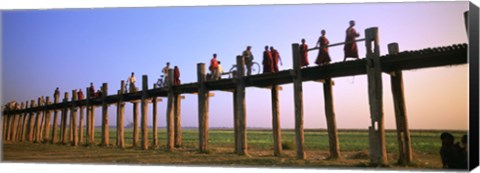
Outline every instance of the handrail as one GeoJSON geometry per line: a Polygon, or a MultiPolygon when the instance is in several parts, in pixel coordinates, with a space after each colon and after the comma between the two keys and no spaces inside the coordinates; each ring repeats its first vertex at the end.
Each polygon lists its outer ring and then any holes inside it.
{"type": "MultiPolygon", "coordinates": [[[[349,43],[364,41],[367,39],[363,38],[362,39],[358,39],[353,41],[343,42],[332,44],[327,45],[327,47],[332,47],[342,45],[349,43]]],[[[307,51],[310,51],[315,50],[320,48],[318,47],[312,47],[314,48],[307,49],[307,51]]]]}

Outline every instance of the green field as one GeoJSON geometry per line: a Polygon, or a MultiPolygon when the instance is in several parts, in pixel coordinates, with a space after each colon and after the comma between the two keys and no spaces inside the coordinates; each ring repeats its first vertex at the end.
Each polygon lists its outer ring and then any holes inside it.
{"type": "MultiPolygon", "coordinates": [[[[273,136],[271,130],[247,130],[249,155],[241,156],[234,154],[234,142],[233,129],[219,129],[209,130],[208,154],[198,152],[198,131],[194,129],[182,129],[182,146],[171,152],[166,151],[166,129],[159,129],[158,135],[159,144],[152,148],[152,129],[149,129],[149,150],[143,150],[138,147],[132,148],[133,128],[125,129],[125,135],[126,149],[121,149],[115,146],[116,140],[116,133],[115,128],[109,128],[109,147],[81,145],[76,147],[68,145],[23,142],[17,143],[8,142],[4,144],[4,160],[11,161],[40,161],[86,163],[117,163],[140,164],[191,164],[260,166],[286,166],[319,167],[329,166],[342,167],[361,167],[368,166],[369,159],[368,154],[368,134],[366,130],[339,130],[340,153],[343,159],[337,160],[328,160],[328,133],[323,130],[305,130],[305,147],[307,160],[296,160],[295,147],[295,136],[293,130],[282,130],[282,141],[292,149],[284,149],[280,157],[273,156],[273,136]],[[75,156],[69,157],[73,152],[75,156]],[[207,162],[204,158],[209,158],[207,162]]],[[[395,131],[386,131],[386,145],[389,163],[388,167],[403,169],[415,168],[422,169],[437,169],[441,168],[439,152],[441,145],[439,136],[442,131],[428,131],[412,130],[411,137],[413,156],[413,163],[406,165],[396,165],[398,146],[395,131]]],[[[101,128],[95,128],[95,141],[97,145],[101,142],[101,128]]],[[[450,131],[458,141],[465,131],[450,131]]],[[[141,142],[141,135],[138,140],[141,142]]]]}

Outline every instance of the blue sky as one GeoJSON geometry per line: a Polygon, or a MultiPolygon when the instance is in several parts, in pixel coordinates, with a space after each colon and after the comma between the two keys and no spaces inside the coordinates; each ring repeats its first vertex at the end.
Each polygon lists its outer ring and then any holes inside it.
{"type": "MultiPolygon", "coordinates": [[[[363,38],[365,28],[379,26],[381,54],[387,54],[387,43],[398,42],[401,50],[413,50],[468,42],[462,14],[468,9],[467,2],[421,2],[423,3],[333,4],[255,6],[185,7],[82,9],[48,10],[24,10],[2,11],[2,102],[16,100],[20,102],[52,94],[55,87],[60,87],[61,93],[80,88],[84,90],[92,81],[97,89],[104,82],[109,83],[109,93],[116,93],[120,85],[120,80],[125,80],[134,71],[140,84],[141,74],[148,74],[150,86],[156,79],[167,61],[180,67],[182,83],[196,82],[196,63],[207,63],[213,53],[217,53],[225,69],[229,69],[246,45],[252,45],[256,62],[260,62],[264,45],[272,45],[278,49],[283,59],[282,69],[292,68],[291,44],[300,42],[300,38],[305,38],[309,46],[314,46],[320,34],[320,29],[325,29],[331,43],[343,42],[349,20],[356,20],[356,28],[363,38]]],[[[466,65],[425,69],[404,72],[404,82],[409,124],[412,129],[467,129],[468,115],[468,69],[466,65]]],[[[369,128],[368,102],[366,76],[335,78],[334,97],[338,128],[369,128]]],[[[249,88],[247,92],[247,127],[271,127],[271,113],[270,90],[249,88]]],[[[326,128],[322,84],[307,81],[304,86],[305,128],[326,128]]],[[[232,93],[216,92],[210,103],[210,127],[231,127],[233,122],[232,93]]],[[[281,128],[293,128],[293,85],[285,85],[280,93],[281,128]]],[[[185,95],[182,105],[182,125],[187,126],[197,126],[197,95],[185,95]]],[[[388,75],[383,75],[385,124],[387,128],[395,128],[393,109],[388,75]]],[[[343,57],[342,46],[330,48],[330,54],[334,62],[341,61],[343,57]]],[[[166,99],[159,106],[159,125],[165,126],[166,99]]],[[[111,125],[115,124],[115,109],[113,105],[110,109],[111,125]]],[[[126,122],[131,121],[131,104],[127,104],[126,122]]],[[[359,42],[359,56],[364,57],[365,53],[364,44],[359,42]]],[[[310,52],[310,62],[314,62],[317,52],[310,52]]],[[[100,115],[95,122],[100,122],[100,115]]]]}

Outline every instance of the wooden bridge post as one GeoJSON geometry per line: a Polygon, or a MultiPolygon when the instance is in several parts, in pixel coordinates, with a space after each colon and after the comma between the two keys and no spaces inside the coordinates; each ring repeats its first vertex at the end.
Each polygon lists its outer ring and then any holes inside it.
{"type": "Polygon", "coordinates": [[[143,75],[142,78],[142,90],[141,107],[142,107],[141,111],[142,125],[141,123],[142,133],[142,149],[147,150],[148,148],[148,105],[147,101],[148,95],[147,93],[148,89],[148,77],[147,75],[143,75]]]}
{"type": "MultiPolygon", "coordinates": [[[[395,114],[397,130],[397,138],[399,146],[399,155],[398,164],[406,164],[411,162],[412,158],[412,152],[410,138],[410,134],[408,126],[408,121],[406,111],[405,100],[403,86],[403,78],[402,71],[398,70],[399,71],[394,71],[390,73],[391,81],[391,85],[392,93],[394,101],[395,114]]],[[[388,49],[390,55],[398,54],[399,50],[398,43],[392,43],[388,45],[388,49]]]]}
{"type": "Polygon", "coordinates": [[[91,112],[92,106],[90,104],[90,91],[88,86],[86,89],[86,144],[88,145],[92,143],[91,136],[92,136],[91,129],[91,112]]]}
{"type": "Polygon", "coordinates": [[[28,112],[26,110],[27,110],[29,105],[29,103],[28,99],[25,103],[25,112],[24,110],[23,116],[23,120],[21,134],[21,139],[19,140],[24,141],[25,141],[25,137],[28,131],[27,128],[28,119],[29,115],[28,117],[28,112]]]}
{"type": "MultiPolygon", "coordinates": [[[[84,123],[83,125],[84,117],[84,108],[83,106],[79,106],[79,116],[80,116],[79,120],[79,124],[78,129],[79,129],[79,133],[78,138],[79,136],[78,143],[81,144],[84,142],[84,123]]],[[[80,98],[77,99],[80,101],[80,98]]]]}
{"type": "Polygon", "coordinates": [[[121,82],[121,88],[118,93],[119,99],[117,103],[117,145],[121,148],[125,148],[124,135],[124,117],[125,107],[125,103],[123,103],[123,95],[125,92],[125,82],[123,79],[121,82]]]}
{"type": "MultiPolygon", "coordinates": [[[[238,116],[237,105],[238,107],[237,98],[237,92],[235,88],[233,91],[233,110],[234,116],[233,121],[234,139],[234,145],[235,143],[234,151],[235,153],[240,154],[239,145],[239,127],[238,116]]],[[[235,75],[234,75],[235,77],[237,76],[235,75]]]]}
{"type": "Polygon", "coordinates": [[[304,133],[303,106],[303,97],[301,73],[299,49],[299,43],[294,43],[296,44],[292,44],[293,62],[293,68],[294,74],[293,79],[294,88],[295,122],[295,134],[296,138],[297,158],[300,159],[305,159],[306,157],[304,149],[304,133]]]}
{"type": "Polygon", "coordinates": [[[5,141],[10,141],[10,137],[11,129],[11,122],[12,118],[10,105],[7,105],[8,109],[7,107],[8,111],[7,114],[4,116],[6,116],[5,127],[6,131],[5,129],[5,135],[4,137],[5,141]]]}
{"type": "Polygon", "coordinates": [[[272,101],[272,125],[273,129],[274,149],[274,155],[276,156],[280,156],[282,152],[281,134],[280,121],[280,112],[279,99],[278,92],[279,88],[277,85],[273,85],[271,89],[272,101]]]}
{"type": "Polygon", "coordinates": [[[245,64],[244,60],[242,56],[237,56],[236,58],[237,74],[235,79],[236,81],[236,90],[235,88],[236,99],[235,104],[236,102],[236,116],[237,132],[236,137],[237,135],[237,144],[236,148],[237,154],[243,155],[247,155],[248,153],[247,133],[246,128],[246,111],[245,88],[245,82],[244,80],[245,70],[244,68],[245,64]]]}
{"type": "Polygon", "coordinates": [[[175,94],[174,97],[174,146],[176,147],[180,147],[182,144],[182,139],[181,120],[181,102],[182,96],[179,94],[175,94]]]}
{"type": "MultiPolygon", "coordinates": [[[[2,139],[5,140],[6,140],[7,136],[7,126],[8,118],[8,114],[3,114],[2,115],[2,139]]],[[[1,110],[5,112],[3,113],[6,113],[7,108],[3,109],[5,110],[1,110]]]]}
{"type": "Polygon", "coordinates": [[[42,112],[40,108],[41,107],[43,106],[43,99],[40,97],[39,97],[36,111],[37,111],[36,115],[34,135],[34,142],[40,142],[40,138],[41,124],[41,120],[42,112]]]}
{"type": "Polygon", "coordinates": [[[23,125],[24,121],[22,120],[25,118],[23,118],[25,114],[24,115],[25,108],[26,110],[24,102],[21,102],[20,111],[21,109],[22,113],[19,113],[19,115],[17,131],[16,141],[21,141],[23,129],[23,125]]]}
{"type": "Polygon", "coordinates": [[[53,126],[52,140],[52,144],[57,143],[58,125],[57,127],[58,121],[58,115],[59,117],[58,113],[57,104],[59,100],[59,94],[54,94],[54,117],[52,126],[53,126]]]}
{"type": "MultiPolygon", "coordinates": [[[[44,142],[48,142],[50,139],[50,130],[51,114],[52,110],[46,108],[45,111],[45,129],[44,138],[44,142]]],[[[46,99],[45,106],[50,105],[51,105],[50,98],[49,96],[46,96],[46,99]]]]}
{"type": "Polygon", "coordinates": [[[71,128],[73,132],[72,139],[73,137],[72,144],[73,146],[77,146],[78,144],[78,138],[77,121],[77,107],[76,103],[77,99],[77,92],[76,90],[72,90],[72,105],[70,113],[71,114],[70,118],[72,119],[71,122],[70,128],[71,128]]]}
{"type": "Polygon", "coordinates": [[[138,134],[139,136],[138,121],[138,110],[139,108],[138,103],[139,102],[135,101],[133,103],[133,124],[134,122],[133,127],[133,147],[136,147],[138,144],[139,138],[138,134]]]}
{"type": "MultiPolygon", "coordinates": [[[[152,129],[153,137],[152,145],[155,149],[158,144],[158,127],[157,110],[157,97],[153,97],[152,100],[152,107],[153,107],[152,111],[153,131],[152,129]]],[[[154,84],[153,87],[155,90],[157,87],[157,85],[154,84]]]]}
{"type": "MultiPolygon", "coordinates": [[[[19,114],[18,113],[14,113],[15,114],[12,114],[11,131],[11,135],[10,140],[16,142],[17,126],[18,123],[17,122],[19,118],[18,119],[19,114]]],[[[15,105],[13,110],[15,111],[19,111],[20,109],[19,105],[17,104],[15,105]]]]}
{"type": "MultiPolygon", "coordinates": [[[[174,109],[173,111],[174,103],[174,94],[172,86],[173,86],[173,69],[169,69],[168,72],[168,79],[167,83],[168,89],[168,93],[167,110],[166,115],[167,135],[167,150],[172,151],[173,151],[174,147],[174,109]]],[[[202,140],[201,138],[200,141],[202,140]]]]}
{"type": "Polygon", "coordinates": [[[199,151],[202,152],[206,152],[208,148],[208,118],[209,111],[208,107],[209,103],[209,92],[204,82],[206,81],[206,68],[204,63],[198,63],[197,66],[197,78],[199,86],[198,97],[198,108],[199,114],[198,118],[199,124],[199,151]]]}
{"type": "Polygon", "coordinates": [[[367,52],[366,58],[367,62],[367,70],[368,86],[369,100],[371,119],[372,126],[369,127],[370,145],[370,160],[372,164],[376,165],[380,165],[387,164],[387,158],[385,142],[384,123],[383,109],[382,80],[381,75],[380,52],[379,48],[378,27],[373,27],[365,30],[365,35],[366,39],[365,43],[367,52]],[[372,48],[372,41],[374,46],[372,48]]]}
{"type": "Polygon", "coordinates": [[[40,110],[42,113],[40,126],[40,130],[38,136],[39,139],[38,142],[43,142],[44,140],[44,134],[46,119],[47,110],[46,107],[48,104],[49,103],[45,100],[44,99],[43,95],[41,98],[42,98],[43,109],[40,109],[40,110]]]}
{"type": "Polygon", "coordinates": [[[109,144],[109,135],[108,116],[108,105],[106,101],[106,98],[108,94],[108,85],[107,83],[103,83],[101,88],[102,92],[102,98],[101,96],[102,102],[102,145],[104,146],[108,146],[109,144]]]}
{"type": "Polygon", "coordinates": [[[67,139],[67,133],[66,129],[67,125],[67,121],[68,109],[67,105],[68,99],[69,97],[68,92],[65,92],[63,103],[62,119],[61,136],[61,143],[64,144],[66,143],[67,139]]]}
{"type": "Polygon", "coordinates": [[[339,146],[339,142],[336,124],[335,111],[334,113],[333,95],[332,88],[333,82],[331,78],[327,78],[323,84],[324,93],[325,105],[325,112],[327,124],[329,139],[330,157],[331,159],[335,159],[340,158],[339,146]]]}
{"type": "Polygon", "coordinates": [[[30,115],[28,119],[28,132],[27,141],[32,142],[33,140],[33,135],[35,119],[34,120],[35,112],[33,110],[36,105],[35,102],[35,100],[31,100],[30,109],[30,115]]]}

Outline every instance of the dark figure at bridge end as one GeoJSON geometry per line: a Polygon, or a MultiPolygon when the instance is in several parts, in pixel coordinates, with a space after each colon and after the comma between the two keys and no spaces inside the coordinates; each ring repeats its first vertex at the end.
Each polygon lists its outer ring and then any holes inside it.
{"type": "Polygon", "coordinates": [[[346,36],[344,48],[344,60],[345,62],[347,58],[352,58],[359,59],[357,45],[355,41],[355,38],[360,36],[360,34],[356,32],[356,31],[353,27],[355,26],[355,22],[356,21],[352,20],[349,22],[349,26],[346,31],[346,36]]]}
{"type": "Polygon", "coordinates": [[[300,66],[303,67],[307,66],[309,65],[308,56],[308,46],[309,45],[305,44],[305,40],[303,37],[301,41],[303,43],[300,46],[300,66]]]}
{"type": "Polygon", "coordinates": [[[319,53],[315,62],[318,66],[319,65],[329,64],[331,60],[328,49],[329,42],[325,35],[326,35],[326,31],[325,30],[321,30],[321,35],[318,40],[316,44],[317,47],[319,47],[319,53]]]}

